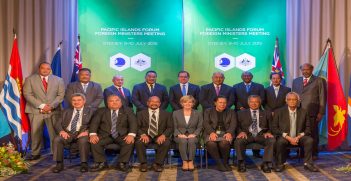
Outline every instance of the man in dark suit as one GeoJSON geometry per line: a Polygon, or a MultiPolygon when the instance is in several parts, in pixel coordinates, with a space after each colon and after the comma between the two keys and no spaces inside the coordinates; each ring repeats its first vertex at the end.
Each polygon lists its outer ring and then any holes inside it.
{"type": "Polygon", "coordinates": [[[173,132],[173,128],[174,126],[172,121],[171,114],[161,109],[160,110],[161,101],[157,96],[153,96],[149,98],[147,103],[148,109],[141,111],[137,113],[138,129],[138,136],[136,140],[135,146],[138,158],[141,164],[140,167],[141,172],[147,172],[147,166],[146,149],[148,145],[152,143],[157,145],[157,150],[154,163],[152,166],[156,172],[160,172],[163,170],[163,166],[164,160],[167,156],[171,141],[170,138],[173,132]]]}
{"type": "Polygon", "coordinates": [[[123,107],[121,99],[119,96],[112,94],[107,99],[107,108],[101,108],[96,111],[92,120],[90,124],[89,133],[92,153],[94,158],[94,164],[91,168],[91,171],[99,171],[107,168],[106,159],[104,153],[104,148],[106,145],[114,143],[119,145],[121,149],[118,157],[116,169],[126,172],[130,171],[128,163],[133,152],[134,141],[137,131],[137,122],[135,116],[132,111],[129,107],[123,107]]]}
{"type": "Polygon", "coordinates": [[[263,103],[265,101],[264,98],[265,97],[264,86],[261,84],[257,84],[259,83],[252,82],[253,76],[251,72],[246,71],[242,73],[241,77],[243,81],[243,82],[234,85],[233,88],[235,103],[235,110],[239,110],[248,109],[249,107],[247,100],[250,95],[259,95],[263,103]]]}
{"type": "Polygon", "coordinates": [[[54,128],[57,118],[61,111],[61,103],[64,97],[64,83],[62,78],[56,76],[51,74],[51,68],[50,63],[44,62],[39,64],[39,69],[38,74],[32,75],[25,80],[23,90],[23,94],[26,100],[26,105],[25,112],[27,113],[30,120],[31,134],[31,147],[32,151],[31,156],[26,159],[31,160],[36,160],[40,158],[40,152],[43,135],[44,122],[48,129],[49,134],[50,138],[50,144],[51,152],[53,152],[52,145],[54,138],[56,135],[54,128]]]}
{"type": "Polygon", "coordinates": [[[124,87],[123,88],[124,81],[124,77],[121,75],[115,75],[112,80],[112,81],[114,85],[104,89],[103,95],[104,97],[104,103],[107,108],[107,97],[112,94],[118,95],[121,98],[123,105],[128,107],[133,108],[132,100],[130,90],[124,87]]]}
{"type": "Polygon", "coordinates": [[[325,113],[327,93],[326,88],[326,82],[323,78],[317,77],[312,74],[313,70],[313,65],[306,63],[302,65],[301,64],[300,69],[303,75],[302,77],[299,77],[293,80],[292,90],[300,95],[301,101],[301,107],[308,112],[310,116],[309,120],[311,121],[311,135],[313,139],[313,159],[317,159],[318,155],[319,135],[319,131],[318,126],[325,113]]]}
{"type": "Polygon", "coordinates": [[[239,133],[235,141],[235,148],[238,161],[238,172],[246,172],[245,155],[246,146],[251,143],[256,143],[264,145],[264,150],[263,163],[261,166],[262,171],[266,173],[270,173],[271,171],[269,164],[271,164],[273,159],[273,155],[275,139],[271,133],[270,126],[272,118],[270,112],[259,109],[261,105],[261,98],[257,95],[250,95],[248,99],[249,109],[242,110],[238,112],[238,127],[237,132],[239,133]]]}
{"type": "Polygon", "coordinates": [[[86,100],[85,107],[89,107],[93,111],[97,110],[103,99],[103,95],[101,85],[95,82],[91,81],[90,82],[91,76],[91,70],[87,68],[83,68],[79,70],[78,77],[79,81],[73,82],[67,85],[67,88],[65,94],[65,103],[69,103],[71,95],[74,93],[81,93],[85,95],[86,96],[86,100]]]}
{"type": "Polygon", "coordinates": [[[136,106],[137,110],[137,112],[139,111],[148,109],[147,104],[148,99],[152,96],[156,96],[160,98],[161,104],[160,108],[164,110],[167,109],[169,101],[168,95],[166,87],[160,84],[156,83],[157,76],[156,72],[151,70],[151,71],[146,72],[145,78],[145,82],[143,83],[138,84],[133,87],[132,96],[132,101],[135,106],[136,106]]]}
{"type": "Polygon", "coordinates": [[[86,99],[84,95],[80,93],[73,93],[71,97],[72,108],[68,108],[64,110],[55,125],[55,131],[60,134],[55,137],[53,145],[53,158],[57,163],[53,170],[54,173],[58,173],[63,170],[63,158],[64,146],[69,144],[76,143],[78,144],[81,162],[80,172],[88,172],[88,164],[87,164],[89,153],[90,146],[88,136],[88,131],[89,123],[93,113],[88,107],[84,107],[85,101],[86,99]]]}
{"type": "Polygon", "coordinates": [[[204,85],[201,87],[199,100],[201,105],[202,105],[203,110],[214,107],[214,100],[219,96],[225,96],[227,100],[227,107],[230,108],[233,104],[233,100],[232,88],[229,86],[223,83],[225,78],[224,74],[221,72],[214,72],[212,76],[212,83],[204,85]]]}
{"type": "Polygon", "coordinates": [[[198,105],[199,105],[199,101],[200,87],[197,85],[196,85],[189,83],[190,74],[186,71],[180,71],[178,74],[178,76],[179,84],[177,84],[171,87],[169,93],[170,103],[173,110],[173,111],[177,110],[182,109],[180,102],[181,97],[185,96],[186,95],[191,95],[195,99],[195,103],[193,109],[197,109],[198,105]]]}
{"type": "Polygon", "coordinates": [[[300,146],[304,148],[304,168],[312,172],[317,172],[318,170],[313,164],[312,154],[313,144],[313,140],[310,136],[310,125],[309,116],[305,110],[301,108],[298,108],[299,96],[296,92],[291,92],[286,95],[286,100],[287,106],[281,108],[276,111],[273,121],[272,126],[272,130],[273,134],[277,136],[276,147],[277,160],[277,165],[275,171],[279,172],[283,171],[286,160],[286,151],[288,145],[300,146]]]}
{"type": "Polygon", "coordinates": [[[272,85],[266,88],[265,91],[265,101],[264,106],[265,110],[272,112],[273,115],[274,113],[274,111],[286,105],[285,101],[285,97],[287,94],[287,93],[291,92],[291,88],[281,85],[282,77],[281,73],[272,73],[270,76],[270,78],[272,85]]]}

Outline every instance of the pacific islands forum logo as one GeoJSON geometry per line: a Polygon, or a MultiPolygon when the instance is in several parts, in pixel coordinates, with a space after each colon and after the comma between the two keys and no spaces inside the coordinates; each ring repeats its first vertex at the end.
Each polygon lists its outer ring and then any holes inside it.
{"type": "Polygon", "coordinates": [[[251,69],[255,68],[256,64],[256,58],[253,56],[247,53],[244,53],[236,57],[234,57],[226,53],[222,53],[214,58],[214,61],[215,67],[223,71],[227,71],[235,67],[236,67],[244,71],[247,71],[251,69]]]}
{"type": "Polygon", "coordinates": [[[110,57],[110,67],[118,71],[122,71],[131,67],[132,68],[136,70],[141,71],[145,70],[151,67],[151,57],[148,56],[142,53],[140,53],[131,57],[129,57],[121,53],[118,53],[110,57]]]}

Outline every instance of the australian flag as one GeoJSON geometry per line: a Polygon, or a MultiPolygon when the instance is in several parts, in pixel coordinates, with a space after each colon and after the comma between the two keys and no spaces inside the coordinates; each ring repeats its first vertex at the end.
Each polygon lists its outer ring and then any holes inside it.
{"type": "Polygon", "coordinates": [[[284,73],[282,67],[282,66],[279,55],[279,47],[278,38],[276,38],[275,46],[273,56],[272,66],[271,69],[271,73],[275,73],[273,72],[280,73],[282,75],[282,79],[281,84],[285,85],[285,80],[284,73]]]}
{"type": "Polygon", "coordinates": [[[78,40],[75,51],[74,62],[72,75],[71,80],[71,82],[76,82],[74,81],[78,80],[78,73],[79,71],[82,67],[81,55],[80,44],[79,40],[78,40]]]}

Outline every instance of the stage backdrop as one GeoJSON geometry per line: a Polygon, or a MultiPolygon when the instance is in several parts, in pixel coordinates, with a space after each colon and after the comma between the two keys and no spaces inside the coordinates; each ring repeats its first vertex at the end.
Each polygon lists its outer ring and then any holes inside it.
{"type": "Polygon", "coordinates": [[[92,71],[92,79],[102,84],[103,88],[112,85],[111,79],[116,73],[125,76],[125,87],[132,89],[133,85],[144,81],[144,75],[149,70],[155,70],[158,74],[158,82],[169,86],[176,83],[177,72],[182,69],[182,11],[182,0],[154,0],[150,1],[140,0],[79,0],[79,31],[81,39],[81,46],[83,67],[89,67],[92,71]]]}
{"type": "Polygon", "coordinates": [[[218,71],[224,71],[226,78],[225,83],[232,85],[241,81],[240,75],[244,71],[251,71],[254,75],[253,81],[269,85],[269,74],[271,69],[275,39],[277,36],[279,38],[280,52],[280,56],[285,72],[286,16],[286,5],[285,1],[279,0],[243,0],[239,1],[227,0],[184,0],[184,68],[193,73],[192,81],[196,83],[205,84],[210,80],[211,72],[218,71]]]}

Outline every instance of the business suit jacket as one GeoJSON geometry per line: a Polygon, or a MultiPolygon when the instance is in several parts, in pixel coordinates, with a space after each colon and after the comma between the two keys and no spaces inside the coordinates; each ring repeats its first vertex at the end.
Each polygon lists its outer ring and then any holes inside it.
{"type": "MultiPolygon", "coordinates": [[[[250,127],[253,122],[252,120],[251,113],[250,109],[244,109],[246,110],[242,110],[237,113],[238,117],[238,126],[237,133],[245,132],[248,135],[252,135],[250,131],[249,130],[250,127]]],[[[261,135],[265,133],[271,133],[272,119],[271,112],[263,110],[259,110],[259,126],[262,130],[256,135],[261,135]]]]}
{"type": "MultiPolygon", "coordinates": [[[[272,133],[277,136],[282,136],[283,133],[287,133],[290,134],[290,127],[291,129],[290,120],[288,106],[284,106],[276,111],[273,118],[272,129],[272,133]]],[[[311,134],[309,116],[305,110],[301,108],[297,108],[296,117],[296,131],[297,131],[296,135],[303,133],[307,136],[311,134]]]]}
{"type": "MultiPolygon", "coordinates": [[[[112,125],[111,116],[111,110],[107,108],[99,108],[94,114],[89,127],[89,132],[92,133],[97,133],[100,139],[106,138],[107,137],[111,135],[111,129],[112,125]]],[[[136,118],[134,114],[130,108],[126,107],[121,107],[118,112],[117,121],[117,128],[118,136],[124,137],[125,136],[129,133],[137,133],[137,123],[136,118]]]]}
{"type": "MultiPolygon", "coordinates": [[[[172,86],[169,91],[169,97],[171,106],[173,110],[177,110],[182,109],[182,107],[180,103],[180,100],[183,95],[182,92],[180,85],[181,84],[177,84],[173,86],[172,86]]],[[[198,85],[193,85],[195,84],[188,83],[188,88],[187,95],[190,95],[194,97],[195,99],[195,103],[193,107],[196,110],[199,104],[199,100],[200,88],[198,85]]]]}
{"type": "MultiPolygon", "coordinates": [[[[210,108],[204,111],[204,120],[203,124],[204,130],[204,136],[206,143],[209,139],[209,135],[214,132],[215,132],[218,124],[218,117],[217,112],[215,108],[210,108]]],[[[235,136],[235,132],[237,125],[237,121],[236,114],[234,110],[226,109],[224,112],[223,118],[225,131],[227,133],[231,133],[234,138],[235,136]]]]}
{"type": "MultiPolygon", "coordinates": [[[[216,97],[217,97],[215,88],[213,83],[211,83],[202,86],[200,92],[199,100],[201,105],[202,105],[203,110],[214,107],[214,101],[216,97]]],[[[225,96],[227,99],[227,107],[229,108],[233,105],[234,97],[233,99],[232,89],[231,87],[225,84],[222,84],[220,90],[219,95],[225,96]]]]}
{"type": "MultiPolygon", "coordinates": [[[[168,138],[172,135],[174,127],[171,113],[165,111],[161,109],[159,109],[158,129],[158,135],[154,136],[157,137],[163,134],[168,138]]],[[[148,135],[149,123],[149,113],[148,109],[147,109],[139,112],[137,112],[138,132],[138,134],[137,134],[139,137],[144,134],[148,135]]]]}
{"type": "Polygon", "coordinates": [[[48,78],[48,85],[47,92],[44,91],[44,87],[42,83],[42,80],[39,74],[34,74],[26,79],[24,85],[23,90],[23,94],[26,100],[26,105],[25,112],[27,113],[36,114],[40,114],[39,107],[42,104],[48,104],[53,108],[52,113],[53,114],[58,114],[61,110],[61,102],[63,101],[64,95],[64,88],[65,90],[63,79],[54,75],[49,75],[48,78]]]}
{"type": "Polygon", "coordinates": [[[281,84],[278,92],[278,96],[276,98],[274,87],[272,86],[267,87],[265,90],[265,101],[264,106],[265,110],[267,110],[273,112],[277,109],[285,106],[286,104],[285,98],[288,93],[291,92],[291,88],[282,85],[281,84]]]}
{"type": "MultiPolygon", "coordinates": [[[[59,119],[58,120],[55,124],[54,126],[55,126],[56,133],[59,134],[61,130],[62,131],[69,132],[67,129],[67,128],[69,125],[71,123],[74,110],[73,108],[67,108],[62,111],[62,112],[59,119]]],[[[82,124],[78,132],[79,133],[83,132],[88,130],[90,121],[92,117],[93,113],[90,108],[86,107],[83,108],[83,113],[80,112],[80,113],[83,117],[82,118],[82,124]]]]}
{"type": "Polygon", "coordinates": [[[172,117],[173,117],[174,127],[174,136],[176,136],[180,134],[184,134],[186,133],[190,134],[194,134],[198,137],[201,133],[203,126],[203,118],[202,113],[199,112],[195,110],[192,110],[188,124],[186,123],[184,115],[183,109],[179,109],[181,110],[174,111],[172,117]]]}
{"type": "Polygon", "coordinates": [[[84,93],[83,87],[79,81],[75,81],[77,82],[73,82],[67,85],[67,87],[65,95],[65,100],[72,108],[71,101],[71,95],[75,93],[81,93],[85,95],[86,96],[86,100],[85,107],[89,107],[93,111],[97,110],[103,99],[103,95],[101,85],[95,82],[91,81],[90,81],[86,90],[86,93],[84,93]]]}
{"type": "Polygon", "coordinates": [[[153,90],[153,92],[151,93],[146,82],[135,85],[133,88],[132,95],[132,101],[135,106],[136,106],[137,110],[137,111],[146,110],[147,108],[147,102],[149,98],[149,97],[156,96],[160,98],[161,104],[160,108],[164,110],[167,108],[169,101],[168,95],[166,87],[160,84],[156,83],[155,84],[153,90]]]}
{"type": "Polygon", "coordinates": [[[325,114],[326,98],[326,81],[322,78],[312,75],[309,81],[306,86],[303,86],[303,77],[299,77],[293,80],[292,90],[300,95],[301,103],[301,107],[307,111],[310,115],[311,116],[316,117],[318,113],[325,114]]]}
{"type": "Polygon", "coordinates": [[[244,82],[240,82],[242,83],[235,84],[233,87],[233,91],[235,102],[235,109],[238,110],[242,107],[243,107],[246,109],[250,108],[249,107],[248,102],[248,97],[251,95],[257,95],[261,97],[262,103],[265,101],[265,93],[263,85],[253,82],[251,82],[251,85],[250,90],[247,94],[246,89],[246,87],[244,82]]]}
{"type": "Polygon", "coordinates": [[[109,87],[104,89],[103,95],[104,97],[104,103],[107,108],[107,100],[108,96],[112,95],[113,94],[119,96],[121,98],[123,105],[131,108],[133,107],[131,94],[128,88],[122,87],[124,95],[124,96],[120,93],[116,86],[113,85],[109,87]]]}

